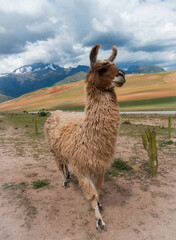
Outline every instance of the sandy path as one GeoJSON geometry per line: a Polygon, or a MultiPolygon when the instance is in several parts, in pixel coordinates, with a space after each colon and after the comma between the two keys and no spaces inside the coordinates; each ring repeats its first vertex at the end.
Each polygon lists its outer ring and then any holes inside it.
{"type": "Polygon", "coordinates": [[[149,240],[159,240],[164,239],[171,240],[175,240],[176,232],[176,180],[175,176],[176,164],[174,159],[175,147],[172,147],[159,152],[160,160],[161,164],[157,178],[149,178],[144,168],[142,168],[141,160],[146,160],[146,154],[142,148],[141,143],[134,138],[123,136],[119,137],[119,143],[117,147],[117,157],[121,157],[132,164],[134,169],[132,173],[125,173],[106,181],[101,194],[101,200],[104,207],[103,216],[108,228],[108,232],[100,233],[96,231],[95,226],[94,214],[89,204],[84,198],[75,178],[68,189],[64,190],[61,185],[61,180],[56,169],[55,163],[49,153],[45,154],[41,151],[37,156],[36,148],[45,147],[44,141],[39,143],[35,142],[32,149],[20,131],[11,128],[4,130],[0,130],[0,180],[1,184],[0,193],[0,239],[17,240],[41,240],[45,239],[50,240],[87,240],[91,239],[106,240],[149,240]],[[33,189],[31,182],[38,179],[47,179],[51,183],[47,186],[39,189],[33,189]],[[23,151],[18,149],[20,142],[23,144],[23,151]],[[21,183],[27,183],[26,187],[21,183]]]}

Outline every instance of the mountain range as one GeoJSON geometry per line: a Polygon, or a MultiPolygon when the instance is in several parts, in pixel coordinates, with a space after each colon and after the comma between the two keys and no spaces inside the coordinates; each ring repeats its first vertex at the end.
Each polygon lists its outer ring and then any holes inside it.
{"type": "Polygon", "coordinates": [[[162,72],[166,71],[162,68],[157,66],[151,65],[135,65],[137,66],[132,66],[127,69],[126,73],[129,74],[137,74],[152,73],[162,72]]]}
{"type": "Polygon", "coordinates": [[[90,67],[84,66],[78,66],[75,68],[63,68],[57,65],[53,64],[36,63],[31,65],[26,65],[14,70],[14,71],[8,74],[2,74],[0,77],[0,94],[15,98],[26,93],[42,88],[49,87],[53,85],[57,82],[69,76],[79,72],[82,71],[87,72],[89,68],[90,67]]]}
{"type": "MultiPolygon", "coordinates": [[[[35,63],[30,65],[26,65],[16,69],[12,72],[7,74],[0,74],[0,94],[3,95],[3,98],[0,98],[0,102],[6,101],[11,98],[15,98],[27,93],[43,88],[67,83],[72,82],[78,81],[85,78],[87,72],[88,72],[89,66],[79,65],[75,68],[70,67],[68,68],[64,68],[52,63],[35,63]]],[[[134,66],[124,71],[128,74],[159,72],[165,71],[164,69],[156,66],[134,66]]]]}

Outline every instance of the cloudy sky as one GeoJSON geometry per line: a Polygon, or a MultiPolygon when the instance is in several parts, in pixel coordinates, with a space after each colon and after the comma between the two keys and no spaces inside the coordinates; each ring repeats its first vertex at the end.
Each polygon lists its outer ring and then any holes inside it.
{"type": "Polygon", "coordinates": [[[99,57],[104,59],[109,56],[112,45],[118,46],[118,56],[116,60],[117,65],[125,68],[135,64],[153,64],[170,69],[176,69],[176,0],[0,0],[0,73],[9,72],[23,65],[30,64],[37,62],[50,62],[64,66],[76,66],[79,64],[89,65],[89,53],[92,46],[96,44],[101,44],[102,46],[99,57]]]}

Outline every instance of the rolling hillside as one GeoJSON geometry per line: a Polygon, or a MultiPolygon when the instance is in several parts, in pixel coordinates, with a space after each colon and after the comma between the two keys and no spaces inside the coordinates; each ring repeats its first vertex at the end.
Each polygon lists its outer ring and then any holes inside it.
{"type": "Polygon", "coordinates": [[[79,72],[74,74],[65,78],[65,79],[58,82],[53,85],[53,86],[57,86],[65,84],[79,81],[83,79],[85,79],[87,73],[82,71],[79,72]]]}
{"type": "Polygon", "coordinates": [[[11,97],[9,97],[5,95],[1,94],[0,95],[0,103],[3,102],[7,101],[11,99],[13,98],[11,97]]]}
{"type": "MultiPolygon", "coordinates": [[[[167,72],[156,73],[150,74],[136,74],[126,75],[127,83],[121,88],[116,88],[116,90],[120,104],[120,111],[133,110],[157,110],[176,109],[176,71],[169,71],[167,72]]],[[[46,109],[52,110],[53,109],[78,110],[82,110],[84,105],[84,80],[78,82],[52,87],[41,89],[24,95],[18,98],[0,104],[0,112],[7,111],[25,111],[23,110],[32,111],[46,109]]]]}
{"type": "Polygon", "coordinates": [[[64,79],[69,76],[73,75],[81,71],[86,72],[84,73],[88,72],[89,67],[85,66],[79,65],[75,68],[64,68],[54,64],[49,63],[43,64],[45,63],[35,63],[30,65],[26,65],[14,70],[13,72],[6,74],[4,74],[0,75],[0,94],[6,95],[15,98],[27,93],[43,88],[48,87],[50,87],[56,83],[64,79]]]}
{"type": "MultiPolygon", "coordinates": [[[[79,65],[76,67],[71,67],[65,68],[55,64],[50,63],[46,63],[38,62],[40,63],[35,63],[28,65],[21,66],[21,67],[14,70],[13,72],[0,74],[0,94],[11,97],[11,98],[15,98],[30,92],[35,91],[39,89],[60,85],[72,82],[80,81],[80,80],[84,79],[89,69],[89,66],[79,65]]],[[[126,70],[127,75],[128,74],[149,73],[165,71],[161,68],[156,66],[136,66],[135,65],[126,70]]],[[[3,97],[1,101],[3,103],[3,97]]]]}
{"type": "Polygon", "coordinates": [[[133,66],[129,67],[126,73],[131,74],[139,74],[150,73],[154,73],[162,72],[166,71],[162,68],[157,66],[151,65],[152,66],[146,65],[141,65],[139,66],[133,66]]]}

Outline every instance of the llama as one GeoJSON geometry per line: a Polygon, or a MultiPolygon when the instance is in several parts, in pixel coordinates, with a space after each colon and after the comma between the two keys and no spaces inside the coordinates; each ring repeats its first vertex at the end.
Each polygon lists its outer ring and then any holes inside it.
{"type": "Polygon", "coordinates": [[[97,60],[97,56],[100,46],[101,45],[95,45],[90,52],[90,69],[87,75],[85,83],[86,87],[86,93],[85,110],[84,114],[56,111],[52,113],[45,123],[45,133],[51,151],[54,155],[57,166],[62,175],[63,185],[66,189],[68,180],[70,177],[70,168],[78,179],[84,195],[87,200],[91,202],[91,205],[95,212],[96,223],[96,227],[99,231],[103,230],[107,230],[101,214],[102,206],[99,201],[99,191],[104,182],[104,177],[105,171],[112,162],[115,151],[116,138],[117,138],[120,122],[120,117],[117,99],[115,94],[114,87],[121,87],[125,82],[125,73],[117,68],[113,62],[117,54],[117,48],[113,46],[113,50],[111,55],[108,60],[97,60]]]}

